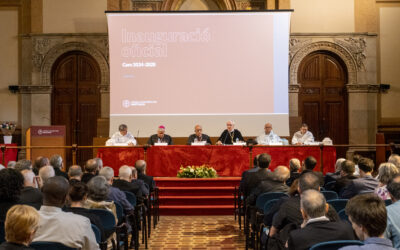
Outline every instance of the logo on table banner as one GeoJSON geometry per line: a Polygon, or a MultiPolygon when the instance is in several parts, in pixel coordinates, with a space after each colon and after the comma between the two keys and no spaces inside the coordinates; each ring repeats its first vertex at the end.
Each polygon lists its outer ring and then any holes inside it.
{"type": "Polygon", "coordinates": [[[57,130],[53,130],[55,129],[51,130],[47,130],[39,129],[38,131],[38,135],[42,135],[51,134],[58,133],[61,131],[57,130]]]}

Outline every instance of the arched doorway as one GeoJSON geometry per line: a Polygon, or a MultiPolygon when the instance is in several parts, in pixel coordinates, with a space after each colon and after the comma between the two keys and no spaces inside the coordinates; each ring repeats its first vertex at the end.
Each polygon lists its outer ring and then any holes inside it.
{"type": "MultiPolygon", "coordinates": [[[[92,145],[93,137],[95,137],[97,132],[97,120],[100,116],[100,98],[99,85],[101,81],[99,65],[89,54],[79,51],[71,51],[60,56],[55,62],[52,68],[51,76],[51,80],[53,87],[51,125],[66,125],[66,145],[78,144],[79,146],[92,145]]],[[[82,166],[87,159],[92,158],[92,149],[86,150],[79,150],[77,156],[77,163],[82,166]]],[[[71,151],[67,151],[67,166],[71,166],[72,160],[71,151]]]]}
{"type": "MultiPolygon", "coordinates": [[[[346,84],[347,84],[347,70],[345,64],[336,54],[326,51],[316,51],[305,57],[300,64],[298,71],[298,82],[300,86],[299,97],[299,114],[304,122],[308,124],[310,130],[314,135],[316,140],[320,141],[326,137],[332,138],[334,144],[348,144],[348,110],[346,84]]],[[[343,152],[338,152],[338,155],[343,155],[343,152]]]]}

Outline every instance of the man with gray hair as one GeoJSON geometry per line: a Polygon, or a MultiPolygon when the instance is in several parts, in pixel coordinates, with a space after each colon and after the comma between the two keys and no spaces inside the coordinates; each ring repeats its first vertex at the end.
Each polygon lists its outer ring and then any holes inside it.
{"type": "Polygon", "coordinates": [[[69,168],[68,172],[68,175],[70,184],[71,184],[75,182],[80,182],[83,174],[81,167],[78,165],[73,165],[69,168]]]}
{"type": "Polygon", "coordinates": [[[301,194],[300,208],[303,219],[303,222],[300,229],[293,230],[289,234],[287,245],[289,249],[299,250],[308,249],[315,244],[322,242],[340,240],[355,240],[356,238],[350,224],[344,221],[331,222],[326,216],[329,207],[323,195],[318,191],[310,189],[301,194]]]}
{"type": "Polygon", "coordinates": [[[15,168],[16,162],[17,161],[9,161],[7,165],[7,168],[15,168]]]}
{"type": "Polygon", "coordinates": [[[114,170],[110,167],[105,167],[100,170],[99,175],[99,176],[103,176],[107,181],[110,186],[109,192],[108,195],[108,199],[112,200],[121,204],[126,212],[132,211],[133,209],[132,205],[128,201],[124,192],[117,188],[112,186],[114,179],[114,170]]]}
{"type": "Polygon", "coordinates": [[[103,167],[103,162],[101,158],[94,158],[95,162],[96,161],[98,168],[98,173],[103,167]]]}
{"type": "Polygon", "coordinates": [[[130,167],[126,165],[123,165],[119,170],[119,179],[113,181],[113,186],[120,189],[122,191],[127,191],[132,193],[136,195],[138,201],[142,202],[143,200],[143,195],[140,189],[140,186],[136,183],[131,183],[132,179],[132,172],[130,167]]]}
{"type": "Polygon", "coordinates": [[[137,160],[135,163],[135,167],[137,171],[137,179],[142,180],[147,184],[150,190],[148,191],[152,192],[156,186],[155,182],[152,176],[150,176],[146,175],[146,168],[147,166],[146,161],[142,160],[137,160]]]}
{"type": "Polygon", "coordinates": [[[114,133],[111,138],[112,139],[107,140],[106,145],[107,146],[113,146],[120,145],[129,146],[133,146],[137,144],[136,140],[133,135],[129,132],[128,133],[128,129],[127,125],[123,124],[120,124],[118,128],[119,131],[114,133]]]}
{"type": "Polygon", "coordinates": [[[216,144],[219,145],[225,145],[230,144],[231,146],[234,142],[238,141],[242,141],[243,142],[244,140],[240,131],[236,129],[235,130],[235,125],[234,121],[227,121],[226,125],[227,127],[228,128],[224,130],[218,140],[216,144]]]}
{"type": "Polygon", "coordinates": [[[290,176],[286,182],[287,185],[290,186],[291,186],[294,181],[294,180],[298,179],[300,175],[299,171],[301,167],[301,165],[300,160],[296,158],[292,158],[289,162],[290,176]]]}
{"type": "Polygon", "coordinates": [[[396,154],[392,154],[392,156],[391,154],[388,160],[389,163],[393,163],[400,171],[400,156],[396,154]]]}
{"type": "Polygon", "coordinates": [[[63,160],[61,156],[57,154],[53,155],[52,155],[50,159],[50,165],[53,166],[55,173],[56,176],[61,176],[67,179],[68,181],[68,174],[62,171],[63,167],[63,160]]]}
{"type": "Polygon", "coordinates": [[[39,171],[39,175],[43,185],[45,184],[48,179],[55,176],[55,172],[53,167],[49,165],[42,167],[39,171]]]}
{"type": "Polygon", "coordinates": [[[24,186],[21,192],[19,203],[22,204],[29,205],[39,210],[43,202],[43,197],[41,192],[38,188],[38,184],[36,181],[35,175],[32,170],[28,170],[26,169],[21,171],[22,176],[23,174],[24,180],[24,186]]]}
{"type": "Polygon", "coordinates": [[[20,172],[23,170],[32,170],[32,162],[30,160],[22,159],[20,160],[16,163],[14,168],[16,168],[14,169],[20,172]]]}
{"type": "Polygon", "coordinates": [[[85,167],[85,172],[81,178],[82,182],[87,183],[89,182],[91,178],[92,178],[98,174],[98,171],[99,167],[97,161],[94,159],[90,159],[86,162],[85,167]]]}

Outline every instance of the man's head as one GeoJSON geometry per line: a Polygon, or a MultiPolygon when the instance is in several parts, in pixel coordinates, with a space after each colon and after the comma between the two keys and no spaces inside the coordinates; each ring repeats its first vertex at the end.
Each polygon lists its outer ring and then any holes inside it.
{"type": "Polygon", "coordinates": [[[22,159],[20,160],[16,163],[16,164],[14,168],[18,171],[27,170],[31,170],[32,168],[32,164],[30,160],[22,159]]]}
{"type": "Polygon", "coordinates": [[[398,169],[394,164],[390,163],[386,162],[388,163],[384,163],[380,164],[378,171],[379,172],[378,177],[379,182],[386,185],[391,180],[398,174],[399,174],[399,170],[398,169]]]}
{"type": "Polygon", "coordinates": [[[342,163],[347,159],[342,158],[338,158],[340,159],[337,159],[335,166],[335,170],[336,172],[340,172],[341,171],[342,163]]]}
{"type": "Polygon", "coordinates": [[[393,203],[399,200],[400,200],[400,174],[397,174],[387,185],[387,189],[390,195],[393,202],[393,203]]]}
{"type": "Polygon", "coordinates": [[[319,191],[320,189],[320,182],[319,177],[315,174],[311,172],[310,172],[302,174],[299,178],[298,191],[300,194],[306,191],[307,190],[314,190],[319,191]]]}
{"type": "Polygon", "coordinates": [[[384,201],[375,194],[360,194],[350,199],[347,204],[345,209],[346,213],[349,217],[349,219],[356,234],[360,240],[364,240],[370,237],[381,237],[386,229],[387,220],[387,216],[386,207],[384,201]]]}
{"type": "Polygon", "coordinates": [[[259,165],[258,160],[258,159],[260,155],[259,153],[258,155],[256,155],[253,159],[253,167],[258,167],[258,163],[259,165]]]}
{"type": "Polygon", "coordinates": [[[68,173],[69,179],[75,179],[80,181],[83,174],[81,167],[78,165],[73,165],[69,168],[68,173]]]}
{"type": "Polygon", "coordinates": [[[158,138],[162,139],[164,137],[165,133],[165,126],[161,125],[160,125],[157,130],[157,134],[158,138]]]}
{"type": "Polygon", "coordinates": [[[273,173],[273,179],[279,182],[285,183],[288,178],[290,177],[290,173],[289,169],[285,166],[279,166],[277,167],[276,167],[273,173]]]}
{"type": "Polygon", "coordinates": [[[109,185],[106,179],[102,176],[96,176],[92,178],[91,178],[87,185],[88,187],[88,198],[94,201],[103,201],[107,200],[109,191],[109,185]]]}
{"type": "Polygon", "coordinates": [[[100,171],[103,167],[103,162],[101,158],[94,158],[94,159],[96,162],[98,167],[98,171],[100,171]]]}
{"type": "Polygon", "coordinates": [[[132,179],[137,179],[137,173],[138,173],[135,167],[131,166],[130,167],[132,175],[132,179]]]}
{"type": "Polygon", "coordinates": [[[48,179],[44,183],[43,188],[42,186],[43,200],[43,204],[47,206],[50,206],[63,207],[65,203],[69,188],[69,184],[67,180],[63,177],[59,176],[55,176],[48,179]]]}
{"type": "Polygon", "coordinates": [[[128,128],[127,125],[123,124],[120,124],[118,129],[121,135],[125,136],[127,133],[128,128]]]}
{"type": "Polygon", "coordinates": [[[37,229],[39,224],[39,214],[36,209],[30,206],[26,205],[15,205],[8,210],[7,213],[4,228],[5,226],[5,237],[6,241],[19,244],[25,244],[29,245],[32,240],[37,229]]]}
{"type": "Polygon", "coordinates": [[[56,154],[52,156],[51,155],[50,161],[50,165],[54,167],[52,168],[59,169],[61,170],[63,166],[63,160],[61,156],[56,154]]]}
{"type": "Polygon", "coordinates": [[[37,157],[34,163],[34,168],[38,170],[42,167],[48,165],[50,165],[49,159],[46,157],[41,156],[37,157]]]}
{"type": "Polygon", "coordinates": [[[304,123],[303,123],[300,129],[301,134],[305,134],[308,130],[308,125],[304,123]]]}
{"type": "Polygon", "coordinates": [[[194,127],[194,131],[197,137],[201,137],[202,135],[202,126],[201,125],[197,125],[194,127]]]}
{"type": "Polygon", "coordinates": [[[362,157],[360,156],[362,155],[357,154],[354,154],[353,157],[353,161],[357,166],[359,161],[362,157]]]}
{"type": "Polygon", "coordinates": [[[55,172],[53,167],[49,165],[47,166],[42,167],[39,171],[39,175],[42,180],[43,183],[47,183],[45,182],[50,178],[51,178],[55,176],[55,172]]]}
{"type": "Polygon", "coordinates": [[[360,170],[360,176],[363,177],[363,176],[371,174],[374,168],[374,162],[370,159],[362,157],[363,158],[360,158],[358,162],[358,166],[360,170]]]}
{"type": "Polygon", "coordinates": [[[119,178],[126,181],[130,182],[132,179],[132,171],[130,167],[126,165],[125,165],[121,167],[120,166],[119,173],[119,178]]]}
{"type": "Polygon", "coordinates": [[[298,172],[301,166],[300,160],[296,158],[292,158],[289,162],[290,171],[293,172],[298,172]]]}
{"type": "Polygon", "coordinates": [[[272,124],[270,123],[266,123],[264,126],[264,128],[265,134],[269,134],[272,130],[272,124]]]}
{"type": "Polygon", "coordinates": [[[24,187],[32,187],[37,188],[38,186],[36,182],[35,181],[35,175],[32,170],[30,170],[24,169],[26,170],[22,170],[21,173],[23,175],[24,179],[24,187]]]}
{"type": "Polygon", "coordinates": [[[24,183],[24,178],[20,172],[14,169],[6,168],[8,169],[4,169],[0,170],[0,201],[2,202],[6,202],[8,201],[13,202],[17,202],[19,199],[20,193],[23,187],[24,183]]]}
{"type": "Polygon", "coordinates": [[[400,171],[400,156],[396,154],[392,154],[392,156],[391,154],[388,160],[389,163],[393,163],[400,171]]]}
{"type": "Polygon", "coordinates": [[[146,172],[146,161],[142,160],[137,160],[135,163],[135,167],[138,173],[145,174],[146,172]]]}
{"type": "Polygon", "coordinates": [[[114,177],[114,170],[110,167],[105,167],[101,169],[99,173],[99,176],[103,176],[107,181],[110,184],[112,184],[114,177]]]}
{"type": "Polygon", "coordinates": [[[349,176],[354,174],[355,170],[355,166],[354,162],[353,162],[349,160],[346,160],[342,162],[341,167],[341,173],[340,171],[341,176],[349,176]]]}
{"type": "Polygon", "coordinates": [[[96,160],[94,159],[90,159],[86,162],[85,167],[85,172],[89,173],[96,174],[98,170],[98,164],[96,160]]]}
{"type": "Polygon", "coordinates": [[[9,161],[7,165],[7,168],[13,169],[14,167],[15,169],[16,161],[9,161]]]}
{"type": "Polygon", "coordinates": [[[258,160],[258,166],[261,168],[268,168],[269,165],[271,161],[271,156],[269,154],[263,153],[259,155],[258,160]]]}
{"type": "Polygon", "coordinates": [[[326,202],[324,195],[318,191],[314,190],[306,190],[308,191],[304,191],[301,195],[301,212],[303,216],[304,219],[309,220],[307,219],[317,218],[323,216],[325,216],[329,208],[329,206],[326,202]]]}
{"type": "Polygon", "coordinates": [[[227,126],[227,130],[230,132],[232,132],[234,129],[235,124],[234,121],[227,121],[226,126],[227,126]]]}
{"type": "Polygon", "coordinates": [[[317,160],[312,156],[307,157],[304,161],[304,169],[311,170],[313,170],[315,167],[317,163],[317,160]]]}

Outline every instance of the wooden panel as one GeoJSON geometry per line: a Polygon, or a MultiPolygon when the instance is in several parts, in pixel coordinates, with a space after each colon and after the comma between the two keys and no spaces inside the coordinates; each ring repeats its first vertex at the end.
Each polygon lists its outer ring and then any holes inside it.
{"type": "Polygon", "coordinates": [[[308,124],[309,128],[309,130],[313,132],[314,136],[319,139],[320,124],[319,123],[320,103],[318,102],[304,102],[303,105],[303,113],[304,111],[303,117],[303,121],[308,124]]]}
{"type": "Polygon", "coordinates": [[[325,72],[324,73],[325,80],[341,80],[342,78],[342,69],[338,67],[340,67],[340,65],[335,61],[333,61],[333,59],[329,57],[324,57],[325,60],[324,65],[325,72]]]}
{"type": "Polygon", "coordinates": [[[327,118],[325,123],[324,121],[324,125],[327,127],[323,130],[327,132],[323,134],[323,137],[335,138],[334,144],[344,144],[347,142],[345,141],[340,141],[343,140],[342,134],[347,134],[347,124],[345,124],[341,122],[337,122],[343,118],[341,118],[343,110],[343,104],[340,102],[326,102],[325,105],[326,118],[327,118]]]}
{"type": "Polygon", "coordinates": [[[315,57],[309,59],[303,69],[301,76],[301,80],[309,81],[310,80],[320,80],[320,64],[319,57],[317,56],[313,56],[315,57]]]}

